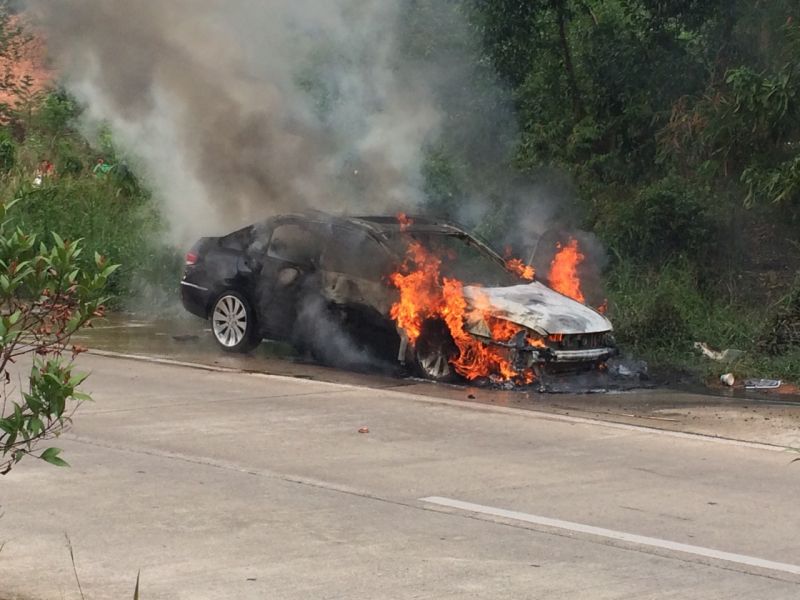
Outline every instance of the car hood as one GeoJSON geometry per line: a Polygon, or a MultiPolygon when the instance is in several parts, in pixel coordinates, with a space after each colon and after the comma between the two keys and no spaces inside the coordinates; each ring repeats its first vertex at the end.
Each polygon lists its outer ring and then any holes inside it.
{"type": "Polygon", "coordinates": [[[611,322],[605,317],[596,311],[555,291],[539,282],[533,282],[528,284],[506,287],[486,288],[474,286],[465,286],[464,295],[471,307],[487,308],[493,316],[533,330],[542,335],[559,334],[582,334],[607,332],[613,329],[611,322]]]}

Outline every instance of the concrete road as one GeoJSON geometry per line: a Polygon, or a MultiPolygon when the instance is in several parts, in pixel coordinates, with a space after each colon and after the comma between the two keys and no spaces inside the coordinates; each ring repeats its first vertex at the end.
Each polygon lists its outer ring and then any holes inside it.
{"type": "Polygon", "coordinates": [[[266,341],[251,355],[225,354],[214,342],[207,323],[199,319],[186,317],[186,312],[179,308],[174,319],[139,320],[129,315],[116,314],[76,336],[76,340],[96,351],[167,359],[267,374],[289,375],[310,380],[361,385],[382,389],[402,389],[409,393],[561,414],[676,431],[692,432],[738,440],[763,442],[783,447],[800,445],[800,395],[792,393],[795,386],[785,385],[777,392],[752,393],[742,389],[718,388],[713,394],[699,386],[677,389],[652,388],[654,381],[641,382],[606,378],[598,374],[558,379],[548,376],[546,385],[560,389],[560,393],[539,393],[537,384],[530,388],[507,391],[482,387],[444,386],[397,376],[360,373],[318,365],[299,357],[285,344],[266,341]],[[624,389],[624,393],[585,393],[599,388],[624,389]]]}
{"type": "Polygon", "coordinates": [[[771,446],[710,438],[365,387],[85,355],[82,365],[93,372],[87,385],[97,400],[79,411],[73,431],[58,442],[73,467],[61,470],[29,460],[0,481],[0,544],[0,598],[32,600],[81,597],[64,535],[70,538],[83,595],[88,599],[132,598],[136,572],[141,571],[142,599],[382,598],[679,599],[795,599],[800,597],[800,464],[791,464],[794,455],[771,446]]]}

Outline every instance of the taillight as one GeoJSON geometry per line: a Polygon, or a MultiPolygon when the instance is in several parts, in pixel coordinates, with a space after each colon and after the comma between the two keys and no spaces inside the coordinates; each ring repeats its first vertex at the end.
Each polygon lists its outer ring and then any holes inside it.
{"type": "Polygon", "coordinates": [[[195,265],[198,261],[199,257],[198,256],[195,252],[189,251],[185,256],[185,263],[187,266],[191,266],[195,265]]]}

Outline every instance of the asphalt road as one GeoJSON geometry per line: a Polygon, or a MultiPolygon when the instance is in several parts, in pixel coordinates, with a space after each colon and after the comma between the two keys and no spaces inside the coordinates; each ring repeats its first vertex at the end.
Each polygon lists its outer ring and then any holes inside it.
{"type": "Polygon", "coordinates": [[[388,598],[791,599],[800,598],[800,463],[791,464],[794,455],[776,447],[657,430],[389,389],[84,355],[96,403],[80,408],[73,431],[59,441],[72,468],[58,469],[29,460],[0,481],[0,544],[0,597],[30,600],[81,597],[65,539],[69,535],[84,598],[132,598],[136,575],[140,570],[142,599],[388,598]]]}

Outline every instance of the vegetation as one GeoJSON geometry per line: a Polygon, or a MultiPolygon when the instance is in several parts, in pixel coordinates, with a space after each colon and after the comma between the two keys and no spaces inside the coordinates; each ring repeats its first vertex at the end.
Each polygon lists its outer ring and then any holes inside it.
{"type": "MultiPolygon", "coordinates": [[[[61,89],[41,95],[33,110],[20,110],[28,103],[20,103],[15,107],[6,107],[7,122],[0,130],[0,202],[18,201],[17,220],[26,230],[43,233],[57,230],[65,239],[82,239],[86,251],[78,259],[78,265],[85,268],[91,265],[90,257],[96,252],[106,255],[111,262],[123,266],[110,277],[109,288],[111,306],[120,306],[125,299],[148,288],[163,289],[175,294],[180,266],[179,256],[161,241],[165,226],[147,189],[142,186],[123,156],[119,155],[107,132],[102,132],[94,148],[76,128],[82,108],[61,89]]],[[[23,94],[18,88],[12,88],[12,95],[23,94]]]]}
{"type": "MultiPolygon", "coordinates": [[[[743,349],[747,356],[735,367],[740,374],[780,377],[800,381],[800,315],[796,306],[800,290],[800,8],[795,1],[709,0],[419,0],[409,4],[400,37],[408,60],[422,63],[435,55],[466,62],[471,87],[468,93],[444,71],[438,94],[450,111],[441,138],[427,149],[423,172],[428,210],[460,219],[463,197],[476,195],[493,208],[478,226],[482,235],[503,243],[530,203],[527,186],[544,187],[558,202],[562,224],[594,232],[602,240],[609,257],[605,280],[610,312],[624,350],[679,369],[696,365],[692,342],[703,341],[714,347],[743,349]],[[457,31],[449,14],[463,19],[469,28],[457,31]]],[[[179,259],[158,242],[163,226],[151,197],[104,134],[91,146],[74,127],[81,110],[64,92],[35,93],[28,82],[5,79],[0,88],[11,92],[16,101],[0,108],[0,201],[18,200],[18,222],[31,231],[47,232],[56,227],[67,239],[83,238],[87,252],[76,260],[86,269],[95,250],[124,265],[110,277],[109,289],[116,303],[147,283],[162,288],[175,285],[179,259]],[[53,164],[52,173],[35,182],[44,160],[53,164]],[[98,158],[115,169],[95,169],[98,158]]],[[[4,20],[0,55],[11,55],[18,32],[4,20]]],[[[301,77],[312,96],[329,97],[301,77]]]]}
{"type": "MultiPolygon", "coordinates": [[[[2,409],[0,413],[0,474],[5,474],[24,457],[32,454],[39,443],[57,436],[69,421],[71,404],[91,399],[77,389],[86,377],[74,371],[73,360],[83,349],[69,344],[72,335],[103,314],[103,304],[107,298],[102,295],[108,279],[116,269],[98,254],[94,256],[92,268],[80,268],[78,263],[83,251],[78,241],[66,241],[53,233],[51,242],[14,226],[13,204],[0,204],[0,328],[0,376],[2,380],[2,409]],[[29,363],[30,358],[30,373],[24,387],[20,375],[29,363]]],[[[37,457],[56,465],[65,465],[58,448],[46,448],[37,457]]]]}
{"type": "MultiPolygon", "coordinates": [[[[646,0],[464,0],[462,10],[483,42],[480,59],[491,64],[512,95],[519,130],[512,144],[512,169],[534,181],[547,170],[567,173],[576,193],[566,187],[561,196],[578,196],[578,203],[561,203],[567,216],[601,237],[611,258],[606,282],[612,316],[625,349],[677,367],[693,364],[692,343],[699,340],[721,348],[738,347],[748,355],[736,368],[743,373],[800,380],[797,300],[800,286],[800,92],[800,5],[787,0],[762,3],[743,0],[682,1],[646,0]]],[[[456,145],[439,152],[429,171],[429,188],[437,191],[452,172],[441,165],[457,165],[465,158],[456,145]]],[[[501,226],[507,226],[521,206],[509,206],[508,193],[501,226]]]]}

